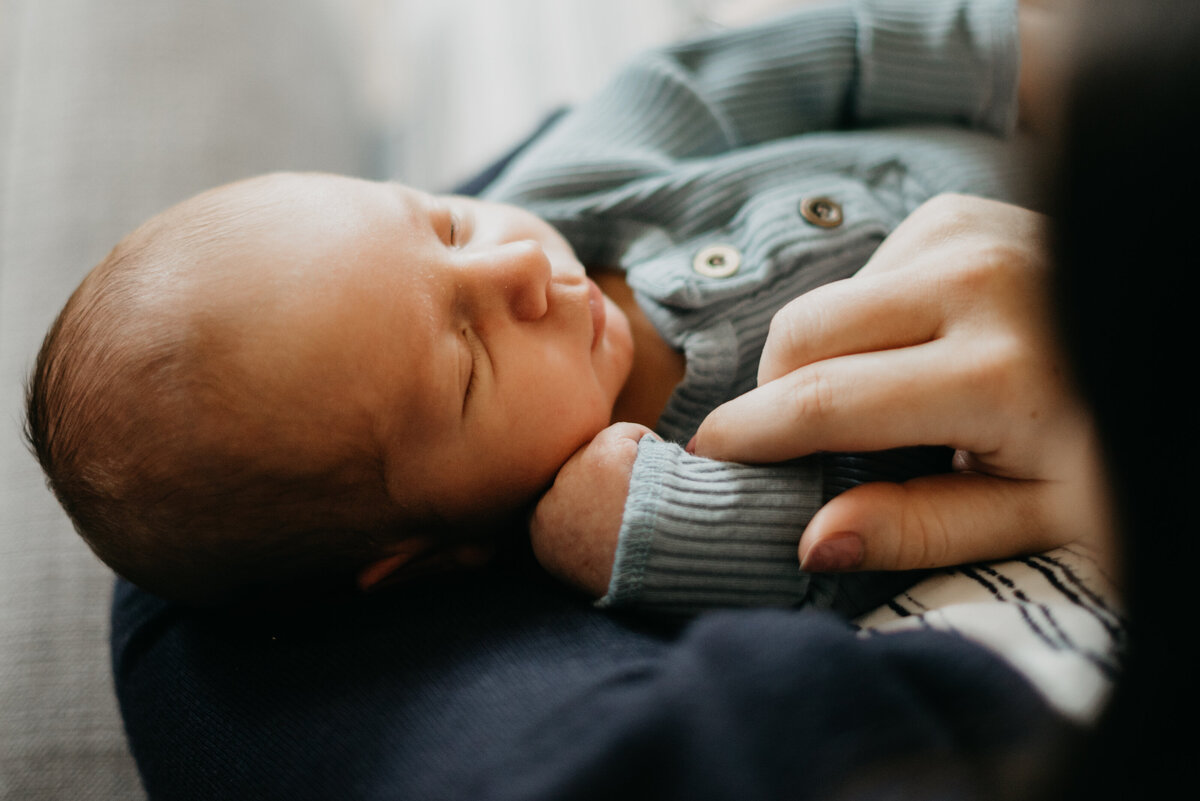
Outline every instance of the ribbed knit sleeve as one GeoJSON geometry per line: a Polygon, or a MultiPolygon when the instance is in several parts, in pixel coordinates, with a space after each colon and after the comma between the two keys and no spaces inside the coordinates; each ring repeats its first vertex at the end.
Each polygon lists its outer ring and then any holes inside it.
{"type": "Polygon", "coordinates": [[[859,73],[854,101],[856,120],[860,125],[955,121],[978,129],[1007,134],[1015,126],[1019,44],[1015,3],[1010,0],[924,0],[917,2],[898,0],[861,0],[856,5],[859,73]]]}
{"type": "Polygon", "coordinates": [[[759,25],[702,38],[644,54],[619,73],[611,84],[563,120],[556,130],[528,149],[488,195],[523,202],[560,198],[584,184],[599,192],[660,172],[681,159],[693,159],[808,132],[900,124],[951,124],[1004,133],[1015,124],[1018,58],[1015,0],[863,0],[853,4],[811,8],[759,25]],[[562,181],[563,169],[573,180],[562,181]]]}
{"type": "Polygon", "coordinates": [[[799,572],[796,553],[797,542],[805,524],[822,504],[821,466],[818,459],[799,460],[779,466],[750,466],[720,462],[689,455],[679,445],[642,437],[624,515],[612,582],[600,605],[614,607],[631,606],[668,614],[691,613],[714,606],[791,605],[805,601],[810,592],[810,575],[799,572]]]}
{"type": "MultiPolygon", "coordinates": [[[[668,77],[676,92],[688,92],[702,102],[719,121],[731,145],[742,146],[807,132],[880,124],[949,123],[1004,133],[1015,123],[1013,98],[1017,84],[1018,44],[1014,0],[860,0],[847,6],[810,9],[749,29],[692,42],[654,54],[624,76],[626,83],[640,83],[660,93],[668,77]]],[[[692,129],[689,119],[661,115],[667,138],[658,133],[648,134],[659,142],[677,135],[675,131],[692,129]]],[[[647,102],[658,102],[672,98],[647,97],[647,102]]]]}
{"type": "Polygon", "coordinates": [[[854,486],[871,481],[898,481],[948,469],[951,451],[941,448],[910,448],[862,455],[822,454],[775,465],[746,465],[716,461],[691,455],[677,445],[646,436],[640,440],[608,592],[597,605],[610,608],[631,607],[660,614],[684,616],[709,608],[736,606],[806,606],[836,610],[851,618],[879,606],[926,574],[921,571],[841,574],[808,574],[798,568],[797,546],[802,532],[818,509],[830,498],[854,486]]]}

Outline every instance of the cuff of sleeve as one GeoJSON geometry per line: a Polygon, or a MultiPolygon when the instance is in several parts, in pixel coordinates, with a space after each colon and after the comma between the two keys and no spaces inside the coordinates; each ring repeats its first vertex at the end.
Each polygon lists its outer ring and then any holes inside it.
{"type": "Polygon", "coordinates": [[[959,119],[972,126],[1004,135],[1015,129],[1017,120],[1017,90],[1019,63],[1019,41],[1015,0],[927,0],[917,3],[888,0],[865,0],[857,5],[860,64],[857,116],[861,122],[910,120],[959,119]]]}
{"type": "Polygon", "coordinates": [[[665,614],[691,614],[713,606],[794,605],[811,599],[811,577],[798,569],[796,550],[802,530],[822,503],[822,472],[820,459],[806,459],[773,466],[750,466],[713,461],[690,455],[679,446],[644,437],[639,444],[609,589],[596,605],[611,608],[633,607],[665,614]]]}
{"type": "Polygon", "coordinates": [[[822,455],[823,487],[823,500],[827,502],[842,492],[864,483],[882,481],[900,483],[917,477],[951,472],[954,450],[948,447],[936,446],[918,446],[871,452],[849,453],[827,453],[822,455]]]}

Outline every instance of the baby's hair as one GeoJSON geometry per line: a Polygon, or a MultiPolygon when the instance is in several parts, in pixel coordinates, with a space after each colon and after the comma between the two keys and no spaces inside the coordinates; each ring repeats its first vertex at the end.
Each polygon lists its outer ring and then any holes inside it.
{"type": "Polygon", "coordinates": [[[127,579],[164,597],[202,603],[227,601],[248,592],[310,582],[347,579],[381,552],[381,545],[399,538],[398,514],[388,500],[380,460],[330,425],[317,460],[300,459],[287,448],[306,439],[297,433],[304,423],[272,408],[253,377],[227,356],[237,348],[238,334],[204,322],[208,311],[186,294],[188,284],[215,259],[229,258],[229,233],[254,227],[254,203],[229,204],[207,192],[152,219],[120,243],[72,295],[47,333],[26,388],[26,438],[47,476],[48,483],[82,537],[102,560],[127,579]]]}

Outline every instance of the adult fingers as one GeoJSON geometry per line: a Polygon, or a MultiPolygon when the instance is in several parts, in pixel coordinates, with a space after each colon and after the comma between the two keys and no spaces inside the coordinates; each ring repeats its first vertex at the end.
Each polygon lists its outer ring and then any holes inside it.
{"type": "Polygon", "coordinates": [[[866,276],[897,270],[907,270],[921,262],[956,261],[1000,242],[1034,246],[1029,252],[1045,252],[1039,244],[1044,235],[1045,217],[1022,208],[998,201],[970,196],[947,193],[931,198],[914,211],[889,234],[857,275],[866,276]]]}
{"type": "Polygon", "coordinates": [[[912,275],[886,275],[842,280],[813,290],[791,301],[774,316],[760,360],[757,383],[765,384],[808,364],[854,353],[893,349],[926,342],[938,335],[945,318],[939,295],[925,272],[912,275]]]}
{"type": "Polygon", "coordinates": [[[928,568],[1011,557],[1016,554],[1042,551],[1065,543],[1070,537],[1044,513],[1050,506],[1047,495],[1052,489],[1049,482],[1012,480],[977,474],[951,474],[914,479],[902,484],[878,483],[861,485],[833,499],[813,517],[800,540],[799,553],[801,568],[815,572],[857,570],[898,570],[928,568]]]}
{"type": "Polygon", "coordinates": [[[1042,290],[1040,269],[1032,278],[1027,267],[1042,265],[1044,247],[1040,246],[1044,220],[1039,215],[992,201],[945,194],[927,202],[894,230],[855,277],[820,287],[790,302],[774,318],[760,362],[758,384],[764,384],[807,364],[852,353],[909,346],[944,335],[952,324],[995,325],[1000,308],[999,322],[1010,325],[1028,317],[1042,290]],[[1015,315],[1004,304],[1015,304],[1021,312],[1015,315]]]}
{"type": "Polygon", "coordinates": [[[808,365],[719,406],[703,421],[690,447],[696,454],[716,459],[757,463],[781,461],[820,451],[867,451],[914,445],[946,445],[970,451],[989,452],[995,447],[997,418],[989,414],[987,365],[983,359],[964,358],[941,340],[908,348],[879,352],[855,354],[808,365]]]}

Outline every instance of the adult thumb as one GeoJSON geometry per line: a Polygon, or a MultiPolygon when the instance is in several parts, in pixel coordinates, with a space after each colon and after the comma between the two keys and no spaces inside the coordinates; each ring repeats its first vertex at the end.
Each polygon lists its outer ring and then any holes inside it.
{"type": "Polygon", "coordinates": [[[915,478],[902,484],[874,483],[858,486],[833,499],[812,518],[799,543],[800,568],[813,572],[868,570],[903,570],[942,567],[956,564],[1007,558],[1020,554],[1038,552],[1063,544],[1070,538],[1054,527],[1042,510],[1046,509],[1046,482],[1006,479],[981,474],[957,473],[915,478]]]}

